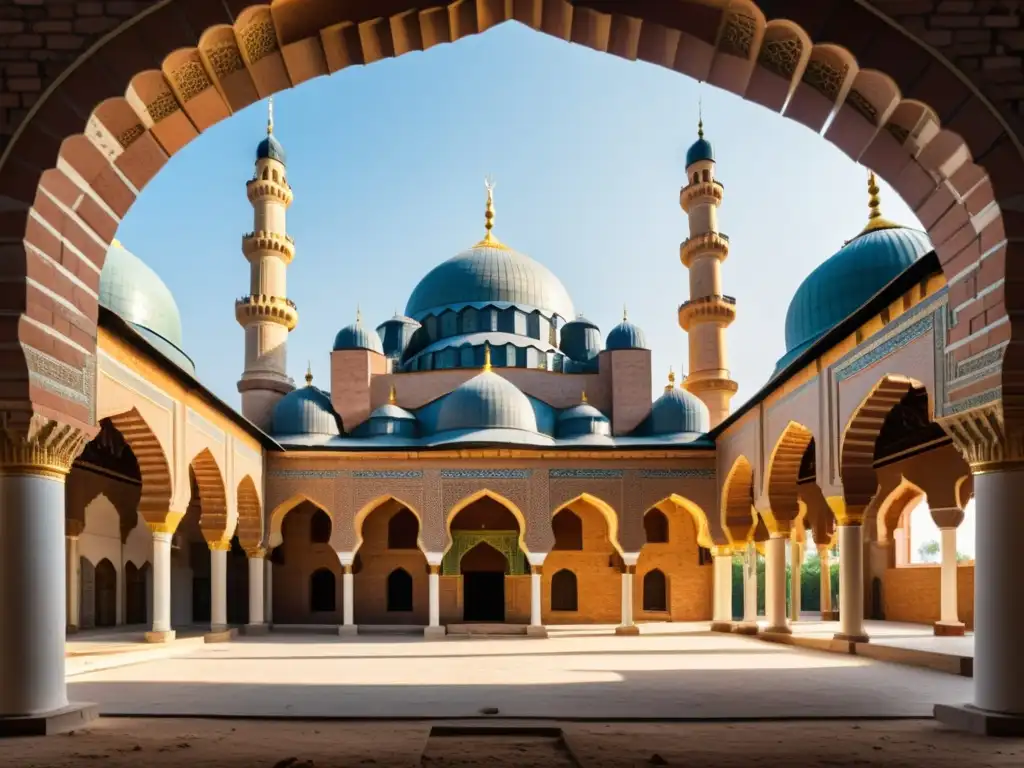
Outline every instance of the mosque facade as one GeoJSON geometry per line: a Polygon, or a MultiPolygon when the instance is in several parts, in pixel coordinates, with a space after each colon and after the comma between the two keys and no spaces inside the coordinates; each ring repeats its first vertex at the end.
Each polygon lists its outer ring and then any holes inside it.
{"type": "Polygon", "coordinates": [[[644,621],[710,621],[717,630],[757,632],[757,558],[764,556],[767,631],[785,633],[799,613],[799,568],[786,578],[786,557],[798,562],[812,541],[825,563],[839,547],[841,585],[823,584],[822,612],[841,617],[840,641],[863,639],[865,616],[934,621],[939,634],[961,633],[973,614],[971,572],[955,563],[955,534],[971,492],[970,472],[946,433],[932,421],[951,376],[941,349],[949,316],[943,274],[926,234],[884,220],[872,175],[868,224],[803,281],[790,305],[785,326],[786,349],[767,385],[735,410],[725,341],[738,301],[724,292],[723,265],[731,248],[717,217],[725,193],[703,125],[688,152],[679,202],[689,226],[678,256],[689,277],[690,297],[678,307],[678,323],[689,339],[689,371],[678,383],[673,373],[652,403],[654,373],[645,334],[627,317],[606,333],[577,312],[569,292],[548,268],[497,238],[493,187],[488,183],[483,239],[428,271],[409,296],[404,311],[374,327],[359,315],[334,338],[327,385],[288,378],[287,339],[299,324],[299,310],[287,295],[287,271],[302,266],[286,224],[293,198],[284,148],[274,135],[272,117],[245,190],[255,215],[241,249],[250,269],[249,292],[234,303],[245,344],[240,413],[205,389],[183,347],[180,316],[170,292],[142,261],[115,242],[101,276],[97,419],[102,428],[73,467],[67,483],[68,626],[146,624],[150,641],[171,639],[177,626],[209,625],[212,638],[295,625],[326,627],[339,632],[410,631],[435,636],[481,628],[543,636],[548,625],[596,623],[633,635],[644,621]],[[907,512],[924,496],[942,532],[942,565],[925,579],[900,574],[910,533],[907,512]],[[733,607],[733,558],[745,560],[742,609],[733,607]]]}

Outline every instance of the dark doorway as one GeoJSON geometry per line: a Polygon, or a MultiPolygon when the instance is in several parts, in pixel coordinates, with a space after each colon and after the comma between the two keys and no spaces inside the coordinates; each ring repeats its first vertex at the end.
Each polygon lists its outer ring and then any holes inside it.
{"type": "Polygon", "coordinates": [[[387,580],[387,612],[409,612],[413,610],[413,581],[411,575],[402,568],[398,568],[390,573],[387,580]]]}
{"type": "Polygon", "coordinates": [[[505,599],[504,584],[505,574],[501,572],[491,572],[478,571],[463,573],[464,604],[463,611],[464,622],[505,622],[505,599]]]}
{"type": "Polygon", "coordinates": [[[145,624],[147,620],[147,603],[146,570],[137,568],[132,562],[128,562],[125,567],[125,624],[145,624]]]}
{"type": "Polygon", "coordinates": [[[315,571],[310,578],[310,612],[332,612],[336,610],[336,581],[334,573],[330,569],[322,568],[315,571]]]}
{"type": "Polygon", "coordinates": [[[117,589],[117,574],[115,568],[109,559],[103,559],[95,568],[95,627],[111,627],[116,625],[117,589]]]}

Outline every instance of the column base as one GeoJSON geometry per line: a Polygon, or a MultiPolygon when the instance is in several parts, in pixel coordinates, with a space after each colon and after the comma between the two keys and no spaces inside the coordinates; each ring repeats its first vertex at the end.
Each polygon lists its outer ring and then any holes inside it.
{"type": "Polygon", "coordinates": [[[638,625],[620,625],[615,628],[615,635],[632,636],[638,636],[640,633],[638,625]]]}
{"type": "Polygon", "coordinates": [[[731,633],[734,626],[732,622],[722,621],[712,621],[710,629],[712,632],[731,633]]]}
{"type": "Polygon", "coordinates": [[[526,633],[528,637],[541,638],[548,638],[548,633],[547,628],[543,625],[528,625],[526,633]]]}
{"type": "Polygon", "coordinates": [[[822,611],[821,614],[822,621],[839,621],[839,612],[836,610],[831,610],[829,611],[822,611]]]}
{"type": "Polygon", "coordinates": [[[837,633],[833,636],[833,640],[848,643],[867,643],[871,639],[866,634],[852,635],[841,633],[837,633]]]}
{"type": "Polygon", "coordinates": [[[145,632],[145,641],[148,643],[165,643],[174,641],[176,636],[175,630],[158,631],[154,630],[145,632]]]}
{"type": "Polygon", "coordinates": [[[66,625],[66,634],[75,634],[79,632],[79,627],[76,625],[66,625]]]}
{"type": "Polygon", "coordinates": [[[447,633],[446,626],[428,626],[424,627],[423,634],[425,639],[435,639],[444,638],[447,633]]]}
{"type": "Polygon", "coordinates": [[[934,718],[949,728],[984,736],[1009,737],[1024,737],[1024,716],[998,713],[980,709],[968,704],[963,705],[934,705],[934,718]]]}
{"type": "Polygon", "coordinates": [[[242,634],[249,636],[260,636],[269,634],[271,627],[269,623],[265,624],[249,624],[245,625],[241,628],[242,634]]]}
{"type": "Polygon", "coordinates": [[[72,703],[67,706],[47,713],[25,716],[0,717],[0,738],[51,735],[84,727],[99,716],[99,708],[97,704],[87,703],[72,703]]]}
{"type": "Polygon", "coordinates": [[[792,629],[787,625],[780,625],[778,626],[770,626],[762,630],[762,634],[785,635],[792,635],[792,629]]]}
{"type": "Polygon", "coordinates": [[[942,636],[957,637],[964,636],[966,632],[965,624],[960,622],[950,623],[936,622],[933,627],[935,636],[942,636]]]}
{"type": "Polygon", "coordinates": [[[210,643],[229,642],[237,638],[238,632],[236,628],[223,627],[225,628],[211,628],[210,632],[204,634],[204,643],[210,643]]]}
{"type": "Polygon", "coordinates": [[[358,626],[354,624],[344,624],[338,626],[338,636],[354,636],[358,634],[358,626]]]}
{"type": "Polygon", "coordinates": [[[734,625],[732,629],[732,633],[747,635],[757,635],[759,631],[759,625],[755,622],[742,622],[734,625]]]}

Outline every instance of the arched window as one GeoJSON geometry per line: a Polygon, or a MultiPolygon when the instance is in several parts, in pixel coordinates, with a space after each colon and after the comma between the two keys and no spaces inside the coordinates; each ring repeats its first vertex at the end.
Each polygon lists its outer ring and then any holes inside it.
{"type": "Polygon", "coordinates": [[[705,183],[706,182],[710,180],[709,170],[705,168],[702,172],[702,179],[705,183]]]}
{"type": "Polygon", "coordinates": [[[273,180],[274,182],[278,182],[279,181],[279,177],[278,173],[275,169],[272,173],[273,180]]]}
{"type": "Polygon", "coordinates": [[[658,569],[654,569],[645,574],[643,581],[643,594],[642,603],[644,611],[661,612],[667,611],[667,581],[663,572],[658,569]]]}
{"type": "Polygon", "coordinates": [[[417,518],[410,510],[403,508],[394,514],[388,521],[388,549],[417,549],[417,541],[419,530],[419,524],[417,518]]]}
{"type": "Polygon", "coordinates": [[[310,578],[310,611],[315,612],[332,612],[336,610],[336,581],[334,573],[330,569],[322,568],[313,572],[310,578]]]}
{"type": "Polygon", "coordinates": [[[314,544],[324,544],[329,542],[331,537],[332,522],[329,516],[323,511],[318,509],[313,515],[310,521],[310,541],[314,544]]]}
{"type": "Polygon", "coordinates": [[[554,516],[552,523],[552,527],[555,539],[554,550],[581,551],[583,547],[582,521],[575,513],[568,509],[563,509],[554,516]]]}
{"type": "Polygon", "coordinates": [[[269,169],[265,167],[263,170],[261,178],[263,180],[269,180],[269,169]]]}
{"type": "Polygon", "coordinates": [[[568,611],[573,612],[578,611],[578,596],[576,575],[571,571],[563,569],[555,573],[551,582],[551,610],[556,611],[568,611]]]}
{"type": "Polygon", "coordinates": [[[413,580],[411,575],[401,567],[391,572],[387,579],[387,612],[408,612],[413,610],[413,580]]]}
{"type": "Polygon", "coordinates": [[[668,520],[665,514],[657,509],[652,509],[645,514],[644,521],[645,537],[647,543],[667,543],[669,540],[669,531],[668,520]]]}

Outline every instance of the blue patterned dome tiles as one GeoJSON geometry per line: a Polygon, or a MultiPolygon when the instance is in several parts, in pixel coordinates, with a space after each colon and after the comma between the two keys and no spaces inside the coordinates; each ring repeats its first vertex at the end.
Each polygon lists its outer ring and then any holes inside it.
{"type": "Polygon", "coordinates": [[[510,429],[538,433],[538,423],[531,400],[520,389],[503,377],[491,371],[484,371],[465,382],[443,398],[437,417],[435,428],[438,433],[467,430],[510,429]]]}
{"type": "Polygon", "coordinates": [[[673,388],[667,391],[654,402],[650,414],[638,430],[638,433],[650,436],[684,434],[704,434],[710,429],[709,413],[705,404],[694,395],[681,388],[673,388]]]}
{"type": "Polygon", "coordinates": [[[575,362],[585,363],[597,357],[602,349],[602,341],[600,331],[597,325],[580,315],[576,319],[569,322],[562,327],[559,340],[559,347],[563,353],[575,362]]]}
{"type": "Polygon", "coordinates": [[[375,352],[383,355],[384,351],[381,339],[377,332],[368,329],[363,326],[358,319],[354,324],[342,328],[336,335],[333,347],[333,351],[361,349],[375,352]]]}
{"type": "Polygon", "coordinates": [[[272,434],[277,435],[294,435],[337,436],[341,433],[340,420],[334,411],[328,394],[313,386],[307,386],[292,391],[279,400],[274,409],[272,417],[272,434]]]}
{"type": "Polygon", "coordinates": [[[632,349],[648,349],[645,333],[637,326],[625,319],[608,333],[605,346],[608,351],[632,349]]]}

